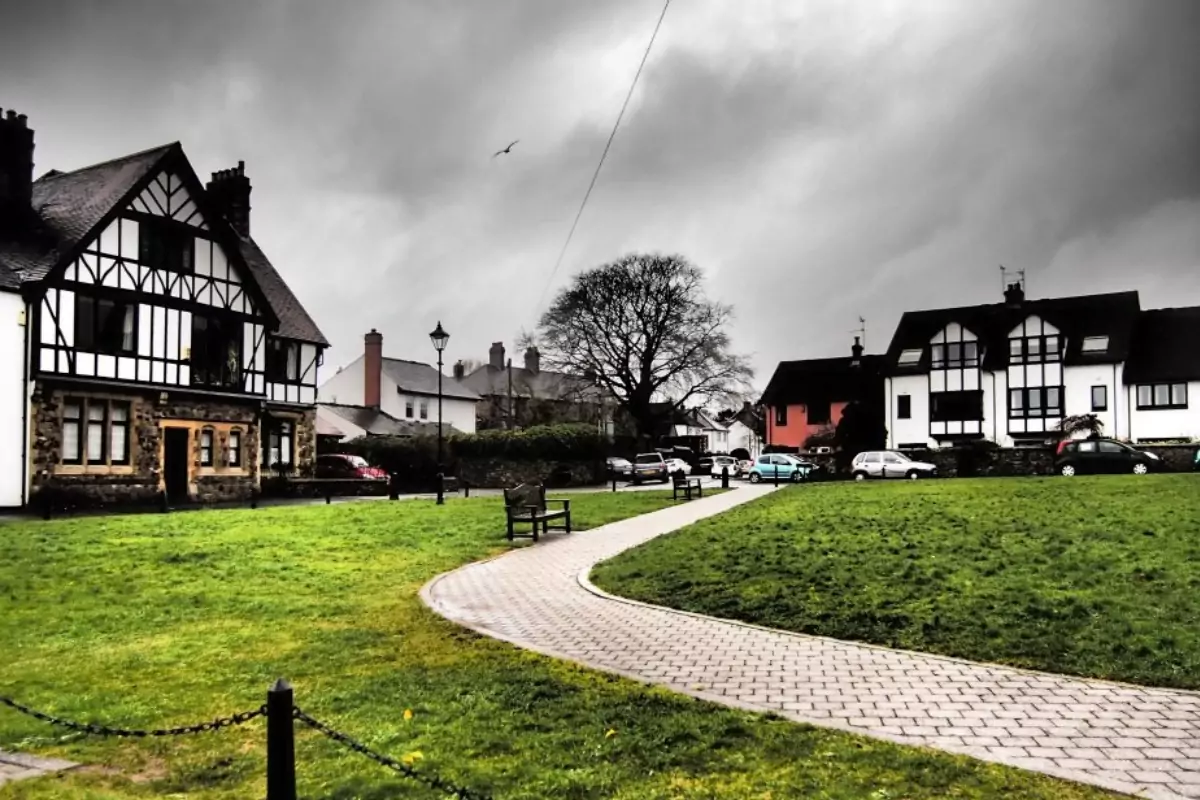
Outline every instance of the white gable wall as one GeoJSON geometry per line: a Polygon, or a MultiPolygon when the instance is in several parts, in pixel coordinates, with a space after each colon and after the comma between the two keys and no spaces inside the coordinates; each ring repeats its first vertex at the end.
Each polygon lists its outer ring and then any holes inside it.
{"type": "Polygon", "coordinates": [[[318,389],[317,398],[319,403],[327,403],[347,405],[364,405],[364,358],[360,357],[327,379],[318,389]]]}
{"type": "Polygon", "coordinates": [[[929,435],[929,377],[923,374],[890,377],[885,379],[885,398],[887,405],[885,422],[888,432],[888,447],[895,448],[902,444],[923,442],[928,446],[935,446],[929,435]],[[898,396],[907,394],[910,398],[912,416],[908,419],[899,419],[898,414],[898,396]]]}
{"type": "Polygon", "coordinates": [[[14,507],[22,505],[24,491],[24,456],[28,425],[22,425],[26,405],[24,373],[25,339],[26,329],[22,321],[26,314],[26,306],[22,297],[17,293],[0,292],[0,419],[3,423],[0,427],[0,507],[14,507]]]}

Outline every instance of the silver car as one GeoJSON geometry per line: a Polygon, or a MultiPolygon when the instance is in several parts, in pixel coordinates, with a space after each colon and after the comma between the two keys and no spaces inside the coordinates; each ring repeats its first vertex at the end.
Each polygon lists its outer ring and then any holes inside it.
{"type": "Polygon", "coordinates": [[[851,464],[851,471],[855,480],[865,480],[869,478],[904,478],[914,480],[921,478],[937,477],[937,466],[927,462],[914,461],[902,452],[886,450],[884,451],[868,451],[857,454],[851,464]]]}

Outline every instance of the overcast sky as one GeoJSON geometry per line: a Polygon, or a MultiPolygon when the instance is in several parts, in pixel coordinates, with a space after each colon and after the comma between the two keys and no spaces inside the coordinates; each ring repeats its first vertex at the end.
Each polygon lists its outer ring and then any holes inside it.
{"type": "MultiPolygon", "coordinates": [[[[735,346],[753,357],[761,389],[778,360],[845,354],[862,314],[871,352],[884,349],[902,311],[1000,300],[999,264],[1025,269],[1031,296],[1138,289],[1145,307],[1200,304],[1200,0],[749,0],[675,0],[551,293],[579,271],[635,250],[679,252],[707,271],[710,295],[736,307],[735,346]]],[[[4,4],[0,29],[0,106],[27,113],[36,132],[36,173],[78,167],[178,139],[201,177],[243,159],[253,182],[252,232],[334,345],[326,364],[344,364],[359,355],[365,330],[380,329],[388,356],[432,360],[427,334],[440,319],[452,336],[446,358],[486,359],[488,345],[534,326],[544,288],[661,8],[659,0],[384,0],[373,2],[43,0],[4,4]],[[490,157],[514,138],[512,155],[490,157]]]]}

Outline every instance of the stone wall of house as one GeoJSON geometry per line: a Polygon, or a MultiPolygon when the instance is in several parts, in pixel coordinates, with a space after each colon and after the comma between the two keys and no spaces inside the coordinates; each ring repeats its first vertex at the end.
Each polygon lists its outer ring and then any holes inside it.
{"type": "Polygon", "coordinates": [[[580,486],[597,485],[605,481],[605,466],[603,462],[572,461],[515,461],[499,459],[459,459],[457,478],[473,487],[486,488],[509,488],[521,483],[541,483],[549,487],[580,486]]]}
{"type": "MultiPolygon", "coordinates": [[[[188,428],[191,445],[189,472],[189,499],[202,503],[249,499],[258,484],[259,435],[256,405],[166,394],[165,401],[161,392],[97,391],[77,391],[42,384],[37,387],[32,402],[31,505],[35,507],[50,502],[57,507],[87,507],[160,503],[163,486],[162,470],[164,426],[188,428]],[[61,407],[67,396],[113,400],[130,403],[129,465],[75,466],[61,464],[62,444],[61,407]],[[224,461],[228,443],[228,431],[236,427],[242,431],[242,467],[230,468],[224,461]],[[199,442],[202,428],[213,427],[215,459],[213,467],[200,467],[199,442]]],[[[310,463],[316,448],[312,411],[308,413],[308,456],[310,463]]]]}

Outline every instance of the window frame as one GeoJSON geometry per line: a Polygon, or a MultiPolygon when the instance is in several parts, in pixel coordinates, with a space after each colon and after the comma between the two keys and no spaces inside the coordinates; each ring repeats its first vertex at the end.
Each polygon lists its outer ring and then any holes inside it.
{"type": "Polygon", "coordinates": [[[931,369],[958,369],[975,368],[979,366],[979,346],[977,340],[962,340],[931,344],[931,369]]]}
{"type": "Polygon", "coordinates": [[[983,402],[983,390],[963,390],[947,392],[930,392],[930,408],[929,419],[930,423],[969,422],[982,422],[984,417],[983,402]],[[957,415],[952,417],[939,414],[937,399],[949,395],[970,395],[977,399],[979,408],[978,416],[957,415]]]}
{"type": "Polygon", "coordinates": [[[1008,415],[1010,420],[1019,419],[1056,419],[1064,416],[1064,405],[1065,387],[1061,385],[1048,385],[1014,388],[1010,388],[1008,394],[1008,415]],[[1049,392],[1054,390],[1057,394],[1057,404],[1051,405],[1049,401],[1049,392]],[[1035,406],[1031,401],[1035,392],[1038,393],[1038,402],[1035,406]],[[1014,402],[1014,398],[1020,396],[1020,403],[1014,402]],[[1023,413],[1013,413],[1018,409],[1023,413]],[[1055,409],[1058,413],[1052,413],[1055,409]]]}
{"type": "Polygon", "coordinates": [[[1086,336],[1082,338],[1080,348],[1080,353],[1105,353],[1109,350],[1110,338],[1106,335],[1095,335],[1093,336],[1086,336]],[[1102,346],[1094,347],[1088,347],[1089,342],[1097,342],[1102,343],[1102,346]]]}
{"type": "Polygon", "coordinates": [[[177,274],[195,274],[195,236],[185,225],[175,224],[171,221],[155,218],[138,218],[138,263],[143,266],[177,274]]]}
{"type": "Polygon", "coordinates": [[[132,446],[131,435],[133,410],[131,401],[102,397],[68,396],[62,400],[59,416],[61,436],[58,461],[60,466],[81,467],[85,469],[121,467],[126,467],[132,464],[132,446]],[[76,431],[76,457],[67,457],[65,449],[67,427],[74,427],[76,431]],[[99,456],[95,454],[90,446],[92,427],[100,427],[99,456]],[[118,428],[121,432],[122,452],[118,458],[113,452],[114,432],[118,428]],[[67,416],[67,410],[70,406],[78,409],[78,416],[67,416]],[[98,419],[92,419],[93,411],[96,407],[101,411],[98,419]],[[117,419],[116,410],[124,411],[123,419],[117,419]]]}
{"type": "Polygon", "coordinates": [[[1171,410],[1186,410],[1188,406],[1188,383],[1183,381],[1162,381],[1158,382],[1138,384],[1136,388],[1136,408],[1140,411],[1171,410]],[[1157,402],[1157,396],[1159,388],[1165,388],[1168,395],[1166,404],[1157,402]],[[1149,402],[1143,402],[1142,393],[1143,389],[1150,390],[1149,402]],[[1177,399],[1176,389],[1181,389],[1182,400],[1177,399]]]}
{"type": "Polygon", "coordinates": [[[239,428],[232,428],[228,433],[226,444],[226,463],[229,468],[242,468],[242,430],[239,428]]]}
{"type": "Polygon", "coordinates": [[[786,427],[788,424],[788,407],[785,403],[774,408],[775,414],[775,427],[786,427]]]}
{"type": "Polygon", "coordinates": [[[805,406],[806,416],[806,422],[811,425],[825,425],[830,424],[832,417],[832,401],[826,400],[817,400],[815,403],[811,401],[805,406]],[[814,414],[814,405],[818,413],[814,414]]]}
{"type": "Polygon", "coordinates": [[[911,394],[899,394],[897,397],[897,406],[896,411],[897,415],[897,419],[912,419],[912,399],[911,394]]]}
{"type": "Polygon", "coordinates": [[[1108,410],[1108,386],[1104,384],[1092,385],[1090,389],[1091,412],[1102,412],[1108,410]],[[1100,390],[1101,398],[1097,403],[1097,390],[1100,390]]]}
{"type": "Polygon", "coordinates": [[[295,384],[300,382],[300,343],[276,337],[270,337],[270,345],[266,348],[265,373],[266,382],[295,384]]]}
{"type": "Polygon", "coordinates": [[[211,467],[215,466],[214,460],[215,446],[215,430],[210,427],[205,427],[200,430],[198,450],[199,456],[199,466],[212,468],[211,467]]]}
{"type": "Polygon", "coordinates": [[[123,356],[136,355],[138,346],[138,304],[130,301],[111,299],[81,292],[76,292],[74,300],[74,344],[76,350],[106,355],[123,356]],[[100,307],[102,303],[112,306],[112,314],[120,320],[120,343],[114,347],[103,341],[101,333],[101,320],[100,307]],[[128,347],[125,340],[124,320],[131,319],[128,347]],[[86,315],[91,318],[84,324],[85,308],[90,308],[86,315]]]}
{"type": "Polygon", "coordinates": [[[897,366],[911,366],[919,364],[923,353],[923,348],[908,348],[901,351],[897,358],[897,366]]]}
{"type": "Polygon", "coordinates": [[[1060,363],[1063,358],[1063,337],[1059,334],[1043,334],[1023,337],[1009,337],[1009,363],[1060,363]],[[1053,341],[1053,349],[1048,345],[1053,341]],[[1036,347],[1030,346],[1036,341],[1036,347]],[[1031,352],[1036,349],[1037,353],[1031,352]]]}
{"type": "Polygon", "coordinates": [[[245,331],[243,321],[226,315],[208,315],[193,312],[191,322],[191,345],[188,359],[191,385],[238,391],[243,390],[244,374],[244,341],[245,331]],[[209,369],[211,365],[209,331],[213,329],[214,321],[223,333],[223,343],[232,344],[232,348],[225,350],[219,369],[219,381],[209,380],[209,369]],[[228,373],[228,353],[236,351],[237,368],[236,374],[228,373]],[[202,324],[202,330],[198,331],[198,324],[202,324]]]}
{"type": "Polygon", "coordinates": [[[406,395],[405,400],[405,415],[406,419],[413,419],[415,416],[415,398],[406,395]]]}

